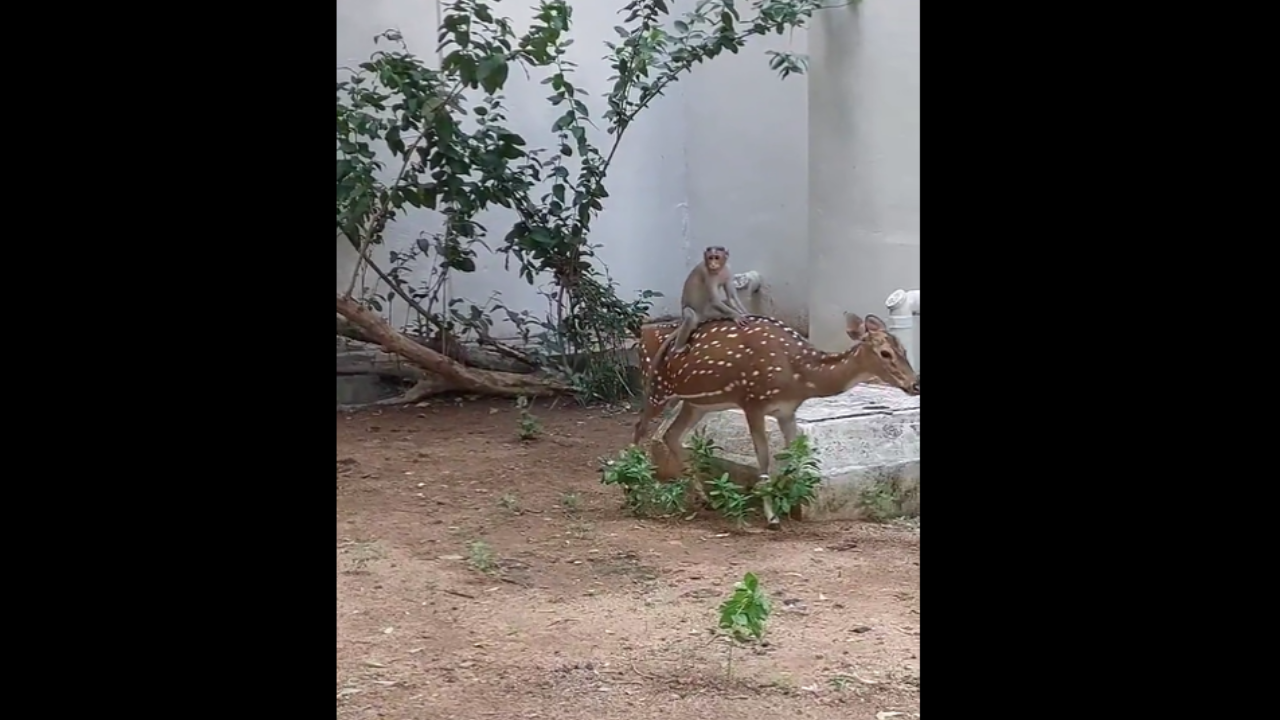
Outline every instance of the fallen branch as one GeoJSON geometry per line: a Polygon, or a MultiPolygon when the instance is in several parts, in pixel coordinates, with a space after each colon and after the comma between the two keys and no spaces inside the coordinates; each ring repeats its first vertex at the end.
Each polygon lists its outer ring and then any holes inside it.
{"type": "MultiPolygon", "coordinates": [[[[401,283],[379,267],[365,251],[361,251],[360,257],[392,290],[425,320],[435,326],[439,333],[445,334],[444,326],[402,287],[401,283]]],[[[532,370],[540,366],[529,355],[491,337],[482,327],[477,327],[480,344],[492,348],[496,353],[521,362],[532,370]]],[[[471,361],[464,356],[455,356],[450,352],[444,352],[459,362],[476,367],[485,367],[485,365],[471,361]]],[[[461,353],[466,353],[460,346],[446,348],[461,353]]],[[[437,343],[431,348],[441,351],[437,343]]],[[[489,367],[485,369],[501,369],[489,367]]]]}
{"type": "MultiPolygon", "coordinates": [[[[402,333],[404,338],[414,343],[430,349],[465,365],[491,371],[518,373],[531,373],[536,369],[536,365],[524,361],[523,355],[513,355],[498,347],[492,352],[454,342],[446,345],[438,340],[402,333]]],[[[378,341],[344,318],[339,315],[336,319],[336,334],[352,340],[379,345],[378,341]]],[[[380,373],[403,377],[403,372],[396,370],[389,373],[380,373]]],[[[415,378],[421,376],[421,372],[415,367],[415,378]]]]}
{"type": "Polygon", "coordinates": [[[533,375],[491,371],[470,368],[440,353],[411,341],[392,328],[384,319],[360,305],[352,298],[336,295],[336,311],[368,337],[386,350],[403,357],[455,386],[451,389],[504,397],[545,397],[574,391],[572,387],[560,381],[533,375]]]}

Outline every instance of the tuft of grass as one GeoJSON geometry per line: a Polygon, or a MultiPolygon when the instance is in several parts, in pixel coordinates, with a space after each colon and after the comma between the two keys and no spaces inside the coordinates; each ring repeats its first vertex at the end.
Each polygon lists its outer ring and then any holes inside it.
{"type": "Polygon", "coordinates": [[[576,515],[581,509],[581,500],[578,494],[571,492],[567,492],[562,496],[560,504],[563,510],[570,515],[576,515]]]}
{"type": "Polygon", "coordinates": [[[526,397],[522,396],[517,399],[517,406],[520,410],[518,421],[517,435],[521,441],[528,442],[537,439],[542,433],[541,420],[528,411],[529,402],[526,397]]]}
{"type": "Polygon", "coordinates": [[[571,523],[567,528],[567,533],[579,539],[588,537],[595,528],[591,523],[578,521],[571,523]]]}
{"type": "Polygon", "coordinates": [[[518,498],[514,493],[507,493],[500,497],[499,503],[502,507],[509,512],[517,514],[520,512],[520,506],[518,498]]]}
{"type": "Polygon", "coordinates": [[[835,675],[826,680],[832,689],[838,692],[842,692],[846,690],[853,678],[846,675],[835,675]]]}
{"type": "Polygon", "coordinates": [[[486,574],[491,574],[497,570],[498,566],[493,552],[489,545],[481,540],[477,540],[470,543],[468,547],[468,563],[473,569],[486,574]]]}

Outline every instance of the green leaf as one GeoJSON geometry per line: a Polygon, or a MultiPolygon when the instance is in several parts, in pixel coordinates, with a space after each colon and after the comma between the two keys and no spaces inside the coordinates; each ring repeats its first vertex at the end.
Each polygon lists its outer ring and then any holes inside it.
{"type": "Polygon", "coordinates": [[[675,20],[673,25],[676,30],[681,33],[686,33],[690,30],[688,24],[679,20],[675,20]]]}
{"type": "Polygon", "coordinates": [[[508,78],[508,65],[503,54],[491,54],[483,59],[477,67],[476,74],[480,84],[487,94],[492,95],[502,88],[508,78]]]}
{"type": "Polygon", "coordinates": [[[405,144],[400,136],[400,130],[396,127],[392,127],[386,131],[385,140],[390,150],[397,155],[403,155],[405,152],[405,144]]]}

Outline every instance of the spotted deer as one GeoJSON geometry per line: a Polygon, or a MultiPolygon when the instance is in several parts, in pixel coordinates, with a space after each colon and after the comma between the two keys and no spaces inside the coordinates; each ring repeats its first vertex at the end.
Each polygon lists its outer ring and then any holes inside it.
{"type": "MultiPolygon", "coordinates": [[[[837,395],[859,383],[878,380],[913,395],[919,394],[919,381],[901,345],[878,316],[868,315],[865,320],[854,314],[846,313],[846,331],[856,345],[843,353],[821,352],[783,322],[767,317],[749,316],[747,327],[740,327],[730,320],[717,320],[702,324],[691,335],[683,351],[669,354],[661,366],[654,369],[651,386],[645,388],[647,404],[636,424],[634,441],[637,445],[648,433],[648,425],[673,399],[684,401],[678,414],[661,438],[673,458],[683,459],[682,440],[686,432],[708,412],[737,407],[744,412],[756,454],[760,481],[768,482],[771,461],[765,417],[774,416],[788,445],[798,434],[795,412],[807,399],[837,395]]],[[[640,362],[646,368],[664,338],[678,327],[676,322],[643,326],[641,333],[640,362]]],[[[770,530],[781,526],[767,497],[763,507],[770,530]]]]}

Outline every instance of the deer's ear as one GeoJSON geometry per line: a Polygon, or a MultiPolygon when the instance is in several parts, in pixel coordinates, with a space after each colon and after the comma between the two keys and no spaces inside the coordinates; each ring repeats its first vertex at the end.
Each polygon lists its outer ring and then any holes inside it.
{"type": "Polygon", "coordinates": [[[886,324],[877,315],[867,315],[865,323],[866,329],[868,332],[872,331],[883,332],[887,330],[886,324]]]}
{"type": "Polygon", "coordinates": [[[864,323],[861,317],[853,313],[845,312],[846,326],[846,332],[853,340],[860,340],[864,333],[864,323]]]}

